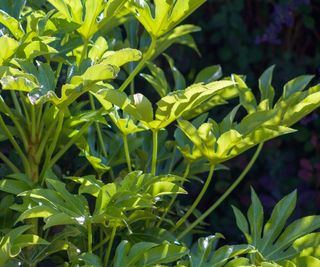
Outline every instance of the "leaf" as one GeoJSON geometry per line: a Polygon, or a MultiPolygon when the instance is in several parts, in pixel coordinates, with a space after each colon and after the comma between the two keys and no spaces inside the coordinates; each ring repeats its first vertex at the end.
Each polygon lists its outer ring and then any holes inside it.
{"type": "Polygon", "coordinates": [[[207,237],[201,238],[199,238],[197,242],[193,247],[190,254],[190,267],[203,267],[208,266],[211,259],[212,253],[215,249],[217,245],[218,240],[224,236],[220,234],[215,234],[217,235],[212,235],[207,237]]]}
{"type": "Polygon", "coordinates": [[[178,26],[168,33],[161,37],[157,39],[156,48],[157,46],[157,48],[153,55],[151,59],[155,59],[157,57],[168,48],[175,43],[185,45],[193,49],[199,54],[201,54],[200,53],[194,40],[190,34],[190,33],[197,32],[201,30],[201,28],[194,25],[188,24],[184,25],[182,25],[178,26]]]}
{"type": "Polygon", "coordinates": [[[160,181],[162,182],[157,182],[152,184],[148,191],[153,197],[158,197],[163,195],[178,194],[187,194],[187,190],[186,192],[184,189],[173,183],[165,181],[160,181]]]}
{"type": "Polygon", "coordinates": [[[269,220],[266,223],[264,227],[263,236],[263,243],[267,245],[268,244],[273,243],[277,238],[283,229],[286,223],[286,222],[294,210],[296,205],[296,191],[293,191],[293,192],[286,196],[277,203],[273,210],[269,220]]]}
{"type": "Polygon", "coordinates": [[[181,90],[185,88],[186,87],[186,83],[184,78],[180,71],[174,66],[174,62],[172,58],[166,54],[163,54],[166,58],[169,64],[171,70],[173,74],[175,85],[174,90],[181,90]]]}
{"type": "Polygon", "coordinates": [[[275,66],[273,65],[263,72],[259,79],[259,88],[261,95],[261,101],[265,100],[265,99],[269,100],[269,107],[271,107],[273,102],[275,91],[274,93],[274,89],[271,84],[272,80],[273,73],[275,66]]]}
{"type": "Polygon", "coordinates": [[[252,244],[256,247],[257,243],[260,241],[262,234],[262,229],[264,221],[264,212],[263,207],[253,188],[251,188],[251,201],[252,203],[248,211],[248,219],[250,226],[250,230],[252,238],[252,244]]]}
{"type": "MultiPolygon", "coordinates": [[[[0,65],[2,65],[4,61],[5,61],[13,56],[20,44],[15,40],[5,35],[4,35],[0,37],[0,48],[1,46],[0,55],[0,65]]],[[[1,9],[0,11],[1,13],[1,9]]]]}
{"type": "Polygon", "coordinates": [[[114,66],[119,67],[127,63],[140,60],[142,57],[142,53],[138,50],[129,48],[125,48],[117,51],[107,51],[107,52],[103,54],[101,64],[109,64],[114,66]]]}
{"type": "Polygon", "coordinates": [[[85,3],[85,14],[82,25],[78,30],[78,32],[82,35],[85,40],[90,40],[90,39],[98,30],[98,16],[100,15],[104,8],[105,3],[104,0],[87,0],[85,3]]]}
{"type": "Polygon", "coordinates": [[[111,65],[100,63],[102,64],[97,64],[90,67],[85,71],[85,73],[80,76],[74,76],[71,81],[72,84],[77,78],[75,77],[80,77],[83,81],[90,82],[94,82],[99,81],[112,79],[116,78],[119,69],[111,65]]]}
{"type": "Polygon", "coordinates": [[[314,77],[313,75],[303,75],[305,76],[300,76],[292,80],[285,84],[283,92],[283,98],[286,99],[293,94],[299,91],[302,91],[310,82],[314,77]]]}
{"type": "Polygon", "coordinates": [[[27,44],[23,49],[24,55],[25,53],[25,58],[31,59],[35,58],[39,56],[53,54],[57,54],[58,52],[56,49],[41,41],[34,41],[32,42],[27,44]]]}
{"type": "Polygon", "coordinates": [[[2,89],[5,90],[14,90],[24,92],[30,92],[35,89],[39,87],[37,84],[30,80],[26,78],[22,77],[20,77],[6,76],[1,79],[0,82],[2,85],[2,89]]]}
{"type": "Polygon", "coordinates": [[[21,39],[24,35],[25,34],[23,29],[20,23],[14,18],[9,15],[9,14],[2,10],[0,10],[0,23],[4,25],[13,35],[17,40],[21,39]]]}
{"type": "Polygon", "coordinates": [[[105,52],[108,48],[108,44],[105,38],[101,36],[99,36],[91,48],[88,54],[88,56],[94,63],[100,60],[105,52]]]}
{"type": "Polygon", "coordinates": [[[155,16],[153,17],[149,3],[144,0],[141,5],[136,5],[132,4],[128,6],[136,16],[136,17],[144,27],[148,33],[156,37],[159,37],[170,31],[172,29],[201,5],[206,1],[204,0],[177,0],[176,2],[170,1],[155,0],[154,5],[154,12],[155,16]]]}
{"type": "Polygon", "coordinates": [[[199,82],[207,83],[218,80],[219,79],[222,77],[222,69],[220,65],[214,65],[207,67],[200,71],[197,75],[195,79],[194,83],[201,83],[199,82]]]}
{"type": "Polygon", "coordinates": [[[159,95],[160,97],[164,97],[166,95],[170,92],[170,88],[165,76],[163,70],[151,62],[147,62],[147,66],[152,75],[141,73],[140,76],[147,80],[153,87],[159,95]]]}

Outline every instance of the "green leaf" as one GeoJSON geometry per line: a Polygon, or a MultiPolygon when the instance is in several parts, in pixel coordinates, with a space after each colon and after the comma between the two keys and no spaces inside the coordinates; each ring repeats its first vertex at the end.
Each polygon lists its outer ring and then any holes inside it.
{"type": "Polygon", "coordinates": [[[264,212],[263,207],[258,197],[252,187],[251,189],[251,199],[252,203],[248,211],[248,220],[250,224],[250,230],[252,237],[252,243],[256,248],[256,246],[260,241],[262,235],[262,231],[264,220],[264,212]]]}
{"type": "Polygon", "coordinates": [[[266,223],[264,227],[263,236],[263,243],[266,245],[273,243],[277,238],[283,229],[286,223],[286,222],[294,210],[296,205],[296,191],[294,191],[279,201],[274,208],[271,215],[269,220],[266,223]]]}
{"type": "Polygon", "coordinates": [[[232,207],[236,220],[236,222],[237,226],[246,237],[248,240],[249,234],[249,225],[247,220],[244,215],[240,210],[233,206],[232,207]]]}
{"type": "Polygon", "coordinates": [[[4,35],[0,37],[0,48],[1,46],[0,55],[0,65],[4,64],[3,63],[3,62],[12,57],[19,46],[20,45],[19,42],[18,42],[12,38],[9,37],[5,35],[4,35]]]}
{"type": "Polygon", "coordinates": [[[174,62],[172,58],[166,54],[163,54],[166,58],[169,64],[171,70],[173,74],[175,85],[174,90],[181,90],[185,88],[186,87],[186,83],[184,78],[183,76],[178,69],[174,66],[174,62]]]}
{"type": "Polygon", "coordinates": [[[80,76],[74,76],[71,81],[71,83],[75,82],[77,79],[77,77],[79,77],[85,82],[94,82],[99,81],[112,79],[116,78],[117,74],[120,71],[117,67],[107,64],[100,63],[102,64],[97,64],[90,67],[85,71],[85,73],[80,76]]]}
{"type": "Polygon", "coordinates": [[[12,34],[15,38],[19,40],[20,39],[25,35],[24,31],[20,23],[14,18],[9,15],[9,14],[2,10],[0,10],[0,23],[4,25],[12,34]]]}
{"type": "Polygon", "coordinates": [[[217,235],[212,235],[207,237],[198,239],[197,243],[194,245],[191,251],[190,256],[190,267],[202,267],[209,266],[209,263],[211,259],[212,253],[215,249],[217,245],[218,240],[224,237],[220,234],[215,234],[217,235]]]}
{"type": "Polygon", "coordinates": [[[99,61],[102,57],[105,52],[108,48],[108,44],[105,38],[101,36],[99,36],[91,48],[88,54],[88,56],[94,63],[99,61]]]}
{"type": "Polygon", "coordinates": [[[2,89],[5,90],[14,90],[24,92],[30,92],[35,89],[39,87],[37,84],[30,80],[24,77],[20,77],[6,76],[1,79],[0,82],[2,85],[2,89]]]}
{"type": "Polygon", "coordinates": [[[85,14],[84,19],[82,25],[78,30],[78,32],[82,35],[85,40],[89,40],[98,30],[99,29],[98,24],[98,16],[100,15],[104,8],[105,3],[104,0],[87,0],[85,3],[85,14]]]}
{"type": "Polygon", "coordinates": [[[147,66],[152,75],[141,73],[140,76],[147,80],[153,87],[159,95],[160,97],[164,97],[166,95],[170,92],[170,87],[167,81],[164,73],[163,70],[151,62],[147,62],[147,66]]]}
{"type": "Polygon", "coordinates": [[[265,100],[265,99],[269,100],[269,105],[271,108],[273,101],[275,92],[274,89],[271,84],[272,80],[273,73],[275,66],[273,65],[263,72],[259,79],[259,87],[261,95],[261,101],[265,100]]]}
{"type": "Polygon", "coordinates": [[[200,71],[197,75],[195,79],[194,83],[201,83],[199,82],[207,83],[218,80],[219,79],[222,77],[222,70],[220,65],[214,65],[207,67],[200,71]]]}
{"type": "Polygon", "coordinates": [[[108,51],[103,55],[102,59],[101,64],[109,64],[114,66],[119,67],[127,63],[140,60],[142,57],[142,53],[138,50],[129,48],[125,48],[117,51],[108,51]]]}
{"type": "Polygon", "coordinates": [[[303,75],[305,76],[300,76],[292,80],[285,84],[283,92],[283,98],[286,99],[295,93],[299,91],[302,91],[311,81],[314,77],[313,75],[303,75]]]}

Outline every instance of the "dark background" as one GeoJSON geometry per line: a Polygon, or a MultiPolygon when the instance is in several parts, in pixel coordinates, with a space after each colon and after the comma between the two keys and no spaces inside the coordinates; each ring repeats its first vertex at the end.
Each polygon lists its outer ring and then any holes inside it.
{"type": "MultiPolygon", "coordinates": [[[[298,0],[275,1],[267,0],[210,0],[191,16],[187,22],[201,26],[202,31],[193,35],[203,56],[199,57],[194,51],[187,48],[174,48],[170,52],[174,57],[177,65],[181,72],[190,78],[201,69],[210,65],[221,64],[225,76],[234,73],[246,75],[248,84],[256,93],[259,76],[266,68],[274,64],[276,65],[273,84],[279,95],[282,91],[282,86],[291,79],[302,74],[315,74],[314,84],[319,82],[320,64],[320,23],[319,19],[320,9],[320,1],[298,0]]],[[[320,212],[320,120],[318,110],[293,127],[299,132],[279,138],[266,144],[256,164],[239,187],[218,210],[207,221],[210,225],[210,231],[224,233],[228,239],[236,241],[237,232],[232,213],[231,204],[235,205],[244,210],[248,207],[250,200],[250,185],[255,189],[269,212],[271,207],[282,197],[296,188],[298,189],[298,205],[295,216],[298,217],[320,212]]],[[[207,197],[202,203],[201,210],[208,208],[226,189],[245,167],[251,156],[252,151],[226,164],[231,170],[219,172],[211,189],[207,197]]],[[[198,194],[197,189],[192,189],[194,196],[198,194]]]]}

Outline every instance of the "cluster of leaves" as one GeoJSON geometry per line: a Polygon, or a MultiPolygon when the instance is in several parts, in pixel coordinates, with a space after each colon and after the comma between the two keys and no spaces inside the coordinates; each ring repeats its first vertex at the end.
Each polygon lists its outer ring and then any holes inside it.
{"type": "MultiPolygon", "coordinates": [[[[193,25],[178,25],[202,4],[205,0],[149,1],[121,0],[93,0],[79,1],[49,0],[38,3],[21,1],[14,7],[8,3],[0,11],[0,23],[4,26],[0,38],[0,82],[2,87],[0,101],[0,141],[14,150],[0,152],[5,171],[0,182],[1,206],[5,207],[1,224],[0,261],[1,266],[35,266],[44,261],[50,261],[58,266],[234,266],[255,264],[265,266],[300,266],[305,261],[311,267],[317,264],[319,256],[305,251],[319,245],[310,241],[314,236],[318,240],[318,233],[306,235],[320,228],[319,216],[305,217],[283,231],[287,219],[294,208],[295,197],[291,195],[279,202],[265,227],[262,238],[263,210],[254,192],[248,215],[250,227],[239,211],[235,210],[238,225],[247,238],[247,244],[217,247],[217,241],[223,236],[219,234],[200,239],[190,250],[183,238],[195,228],[201,231],[201,223],[208,213],[203,214],[191,224],[190,215],[197,215],[196,208],[211,182],[214,171],[224,168],[222,163],[259,144],[256,157],[265,141],[293,131],[290,126],[320,105],[320,84],[305,90],[313,76],[301,76],[288,82],[284,87],[282,96],[275,103],[272,82],[273,66],[266,70],[259,80],[260,103],[245,82],[245,77],[237,75],[222,78],[221,67],[210,66],[198,74],[193,84],[187,86],[182,74],[177,70],[171,57],[165,55],[173,75],[175,85],[171,86],[164,71],[154,62],[172,44],[178,43],[197,49],[191,33],[199,29],[193,25]],[[177,194],[188,194],[182,186],[193,178],[200,180],[204,172],[210,172],[201,192],[191,207],[181,207],[175,203],[177,194]],[[208,117],[208,111],[238,97],[240,102],[220,123],[208,117]],[[71,176],[63,169],[64,162],[73,160],[63,156],[72,146],[82,158],[85,164],[71,176]],[[141,75],[154,89],[158,102],[150,101],[133,80],[146,66],[150,72],[141,75]],[[294,235],[286,234],[295,226],[299,227],[294,235]],[[170,128],[176,120],[179,126],[174,131],[170,128]],[[125,91],[130,86],[130,94],[125,91]],[[257,235],[265,241],[257,240],[257,235]]],[[[243,176],[209,209],[209,213],[226,197],[243,176]]]]}

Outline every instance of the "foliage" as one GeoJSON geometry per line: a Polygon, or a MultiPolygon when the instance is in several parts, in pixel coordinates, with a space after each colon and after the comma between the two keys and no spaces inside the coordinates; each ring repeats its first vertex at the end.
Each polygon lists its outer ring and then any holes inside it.
{"type": "MultiPolygon", "coordinates": [[[[249,170],[260,152],[264,142],[275,137],[293,132],[292,125],[320,105],[320,86],[316,85],[306,89],[314,76],[300,76],[286,83],[281,97],[276,101],[272,80],[273,67],[268,68],[259,79],[260,98],[258,102],[242,75],[223,76],[219,66],[211,66],[199,72],[193,83],[187,86],[186,80],[176,67],[173,59],[164,53],[173,43],[183,44],[197,51],[197,47],[190,33],[199,30],[195,25],[178,25],[202,4],[203,0],[178,1],[93,0],[79,1],[50,0],[39,3],[21,1],[18,6],[19,12],[8,3],[1,8],[0,19],[4,34],[0,38],[0,82],[2,87],[0,101],[0,141],[12,151],[0,151],[3,168],[0,185],[2,207],[7,206],[1,228],[1,265],[36,266],[46,261],[60,266],[231,266],[260,263],[264,266],[276,266],[282,258],[272,257],[257,243],[248,238],[248,244],[217,247],[216,242],[223,236],[218,234],[200,239],[192,246],[183,238],[201,229],[203,220],[233,191],[249,170]],[[206,192],[215,172],[225,167],[223,163],[257,145],[257,149],[251,161],[240,176],[206,213],[198,216],[197,206],[206,192]],[[191,206],[180,207],[175,200],[178,194],[186,194],[185,183],[196,183],[206,171],[208,176],[200,193],[191,206]],[[218,106],[226,105],[231,100],[240,102],[221,120],[210,118],[207,112],[218,106]],[[134,79],[146,66],[149,71],[141,76],[153,86],[157,95],[148,96],[134,79]],[[163,54],[168,63],[174,80],[172,87],[166,73],[157,65],[156,59],[163,54]],[[75,166],[80,160],[84,163],[78,170],[75,166]],[[199,218],[193,221],[189,218],[194,215],[199,218]],[[66,162],[73,167],[66,169],[66,162]],[[178,127],[171,126],[177,121],[178,127]]],[[[281,234],[277,248],[281,252],[297,242],[297,251],[303,253],[297,258],[286,256],[293,264],[317,261],[318,254],[309,254],[305,249],[315,245],[310,241],[319,227],[318,216],[299,220],[300,232],[281,242],[281,234]]],[[[248,215],[252,230],[244,232],[254,240],[262,223],[263,212],[259,201],[253,192],[253,203],[248,215]]],[[[273,242],[284,226],[287,217],[274,219],[272,215],[269,224],[278,223],[276,234],[270,235],[268,222],[266,228],[273,242]]],[[[284,199],[276,206],[275,213],[284,206],[294,206],[284,199]]]]}

